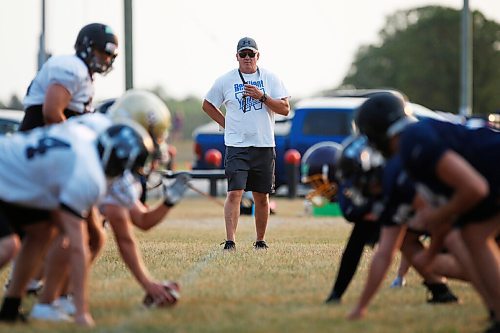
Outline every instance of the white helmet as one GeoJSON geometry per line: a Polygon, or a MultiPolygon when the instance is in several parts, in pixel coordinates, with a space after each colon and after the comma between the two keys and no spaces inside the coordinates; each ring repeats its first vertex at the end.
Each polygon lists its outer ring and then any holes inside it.
{"type": "Polygon", "coordinates": [[[117,100],[111,105],[107,113],[113,122],[118,122],[125,119],[135,121],[144,127],[149,133],[157,145],[166,139],[171,123],[171,115],[169,110],[163,101],[157,96],[149,91],[132,89],[127,91],[117,100]]]}

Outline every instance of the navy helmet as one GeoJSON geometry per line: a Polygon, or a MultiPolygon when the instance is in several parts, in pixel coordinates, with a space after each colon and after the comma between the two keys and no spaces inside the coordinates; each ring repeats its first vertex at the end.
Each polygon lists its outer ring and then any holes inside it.
{"type": "Polygon", "coordinates": [[[152,154],[154,150],[154,145],[150,135],[140,126],[132,122],[122,123],[113,125],[99,135],[97,139],[97,147],[104,171],[107,177],[116,177],[121,175],[124,171],[128,170],[134,173],[141,173],[145,168],[149,168],[152,154]]]}
{"type": "Polygon", "coordinates": [[[390,138],[400,132],[410,123],[417,120],[411,116],[411,112],[402,95],[386,92],[376,94],[365,101],[357,110],[355,116],[355,122],[360,133],[365,135],[373,146],[377,149],[381,151],[384,156],[391,156],[390,145],[389,147],[390,138]]]}
{"type": "Polygon", "coordinates": [[[374,198],[382,193],[382,182],[383,170],[385,163],[384,157],[375,149],[369,145],[367,137],[363,135],[354,135],[349,137],[344,141],[342,150],[338,161],[336,175],[337,179],[344,184],[346,184],[344,194],[352,200],[356,204],[363,204],[369,198],[374,198]]]}
{"type": "Polygon", "coordinates": [[[318,143],[310,147],[305,153],[302,159],[301,165],[302,183],[311,185],[313,191],[308,194],[307,198],[311,199],[314,197],[321,197],[330,201],[334,198],[337,191],[337,186],[335,178],[337,160],[342,147],[338,143],[327,141],[318,143]]]}

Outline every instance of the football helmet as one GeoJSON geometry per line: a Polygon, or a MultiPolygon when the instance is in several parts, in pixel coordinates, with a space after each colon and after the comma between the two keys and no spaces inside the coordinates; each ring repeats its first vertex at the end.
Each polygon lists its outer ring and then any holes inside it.
{"type": "Polygon", "coordinates": [[[117,55],[118,41],[117,37],[109,26],[99,23],[93,23],[85,26],[80,30],[74,46],[77,56],[85,62],[91,73],[107,74],[112,69],[112,65],[117,55]],[[111,56],[109,61],[105,61],[93,52],[96,50],[105,53],[110,56],[111,56]]]}
{"type": "Polygon", "coordinates": [[[152,93],[144,90],[131,89],[127,91],[117,100],[110,106],[107,112],[110,118],[114,122],[125,119],[132,120],[138,123],[150,134],[157,145],[161,144],[166,139],[171,123],[171,114],[168,108],[165,104],[159,97],[152,93]]]}
{"type": "Polygon", "coordinates": [[[352,200],[355,205],[363,205],[367,198],[374,198],[382,193],[382,179],[385,160],[379,151],[373,148],[369,145],[367,137],[363,135],[354,135],[349,137],[344,141],[342,150],[337,165],[336,177],[344,186],[345,191],[344,195],[352,200]]]}
{"type": "Polygon", "coordinates": [[[381,151],[384,156],[390,156],[391,152],[389,146],[390,138],[400,132],[410,123],[417,120],[411,116],[411,111],[408,104],[404,100],[402,96],[392,93],[387,92],[377,94],[365,101],[357,110],[355,116],[355,122],[360,133],[365,135],[373,146],[377,149],[381,151]]]}
{"type": "Polygon", "coordinates": [[[132,122],[123,122],[123,123],[112,125],[97,137],[97,147],[103,168],[107,177],[116,177],[121,175],[125,170],[129,170],[134,173],[138,173],[144,168],[148,167],[151,161],[151,156],[154,150],[154,146],[150,136],[142,127],[132,122]]]}
{"type": "Polygon", "coordinates": [[[305,153],[301,163],[302,183],[311,185],[310,186],[314,189],[305,197],[315,205],[318,206],[325,204],[333,199],[337,191],[337,185],[335,180],[336,164],[341,147],[338,143],[327,141],[318,143],[310,147],[305,153]]]}

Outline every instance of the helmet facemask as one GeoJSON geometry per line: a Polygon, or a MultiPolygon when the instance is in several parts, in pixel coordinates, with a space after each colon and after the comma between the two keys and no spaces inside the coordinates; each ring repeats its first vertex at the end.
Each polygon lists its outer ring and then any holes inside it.
{"type": "Polygon", "coordinates": [[[378,150],[369,145],[366,136],[354,136],[345,143],[339,162],[339,166],[337,172],[337,178],[347,185],[344,191],[344,195],[352,201],[355,206],[363,205],[371,198],[379,196],[382,192],[382,184],[383,168],[385,164],[385,160],[378,150]]]}
{"type": "Polygon", "coordinates": [[[321,206],[333,201],[337,193],[338,186],[335,179],[336,160],[341,147],[340,145],[334,142],[321,142],[312,146],[306,151],[302,160],[301,170],[302,176],[301,182],[311,186],[312,190],[306,195],[306,199],[312,202],[316,206],[321,206]]]}
{"type": "Polygon", "coordinates": [[[113,68],[113,64],[117,54],[110,53],[106,52],[106,54],[110,57],[109,60],[104,60],[103,56],[98,54],[97,50],[91,50],[91,56],[89,59],[87,64],[92,73],[98,73],[104,76],[108,74],[113,68]]]}
{"type": "MultiPolygon", "coordinates": [[[[315,174],[304,178],[303,182],[310,185],[313,190],[306,195],[306,199],[311,201],[315,206],[322,206],[331,201],[335,197],[338,188],[336,183],[330,182],[327,175],[328,171],[324,174],[315,174]]],[[[325,167],[329,167],[326,164],[325,167]]]]}

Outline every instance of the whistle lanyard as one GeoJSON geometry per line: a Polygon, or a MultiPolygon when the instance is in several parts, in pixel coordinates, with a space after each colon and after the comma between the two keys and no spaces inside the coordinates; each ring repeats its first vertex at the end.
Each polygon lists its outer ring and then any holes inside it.
{"type": "MultiPolygon", "coordinates": [[[[246,103],[247,97],[243,92],[243,111],[245,114],[246,110],[246,103]]],[[[242,82],[244,85],[248,83],[245,81],[241,71],[238,68],[238,73],[240,77],[242,82]]],[[[257,66],[257,72],[260,79],[260,71],[258,67],[257,66]]]]}

